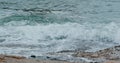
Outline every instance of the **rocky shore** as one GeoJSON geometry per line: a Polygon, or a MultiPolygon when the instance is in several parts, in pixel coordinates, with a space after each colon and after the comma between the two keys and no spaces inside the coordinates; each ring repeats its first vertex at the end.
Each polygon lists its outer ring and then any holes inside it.
{"type": "Polygon", "coordinates": [[[72,55],[75,57],[83,57],[93,61],[93,62],[98,63],[120,63],[120,45],[118,46],[117,46],[109,48],[102,50],[101,50],[94,52],[80,52],[82,51],[74,52],[76,53],[72,55]]]}
{"type": "MultiPolygon", "coordinates": [[[[78,51],[71,55],[74,57],[86,58],[87,59],[92,61],[90,62],[86,62],[88,61],[84,62],[80,61],[82,62],[72,62],[75,63],[120,63],[120,45],[118,46],[117,46],[109,48],[102,50],[101,50],[94,52],[85,52],[81,51],[83,52],[79,51],[78,51]]],[[[62,61],[54,60],[46,60],[32,59],[28,59],[24,57],[14,56],[2,55],[1,53],[0,58],[0,63],[73,63],[71,62],[62,61]]]]}
{"type": "Polygon", "coordinates": [[[24,57],[14,56],[0,55],[0,63],[70,63],[72,62],[59,61],[46,60],[42,60],[32,59],[28,59],[24,57]]]}

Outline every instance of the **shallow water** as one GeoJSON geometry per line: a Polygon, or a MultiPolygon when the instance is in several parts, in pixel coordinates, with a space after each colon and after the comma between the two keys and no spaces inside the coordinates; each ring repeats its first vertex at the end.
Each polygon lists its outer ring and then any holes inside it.
{"type": "Polygon", "coordinates": [[[120,15],[120,9],[119,4],[120,6],[120,1],[118,0],[69,0],[33,0],[23,0],[25,1],[19,0],[0,0],[0,53],[5,54],[11,54],[27,56],[34,55],[42,56],[43,55],[50,52],[56,52],[66,50],[71,50],[90,51],[95,51],[109,47],[116,45],[119,45],[120,41],[120,21],[119,23],[120,15]]]}

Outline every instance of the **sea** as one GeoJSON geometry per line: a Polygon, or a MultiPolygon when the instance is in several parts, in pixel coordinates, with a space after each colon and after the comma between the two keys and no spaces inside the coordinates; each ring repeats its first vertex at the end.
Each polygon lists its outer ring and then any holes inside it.
{"type": "Polygon", "coordinates": [[[89,51],[93,52],[110,47],[117,45],[120,45],[120,0],[0,0],[0,54],[17,55],[29,57],[30,55],[43,56],[47,55],[49,53],[54,53],[62,51],[89,51]]]}

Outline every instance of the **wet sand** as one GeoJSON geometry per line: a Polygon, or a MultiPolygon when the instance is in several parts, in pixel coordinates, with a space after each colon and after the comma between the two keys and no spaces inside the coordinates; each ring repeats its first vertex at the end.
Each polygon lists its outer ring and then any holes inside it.
{"type": "Polygon", "coordinates": [[[24,57],[14,56],[0,55],[0,63],[70,63],[72,62],[59,61],[45,60],[41,60],[31,59],[27,59],[24,57]]]}

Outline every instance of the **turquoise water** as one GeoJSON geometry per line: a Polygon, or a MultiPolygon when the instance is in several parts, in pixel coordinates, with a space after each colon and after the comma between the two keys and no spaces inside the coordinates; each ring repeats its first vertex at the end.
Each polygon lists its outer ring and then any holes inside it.
{"type": "Polygon", "coordinates": [[[56,52],[66,50],[72,50],[91,51],[95,51],[101,49],[102,49],[116,45],[119,45],[120,41],[120,14],[120,9],[119,4],[120,6],[120,1],[118,0],[23,0],[0,0],[0,53],[5,54],[14,54],[18,55],[29,56],[33,54],[38,56],[51,52],[56,52]]]}

